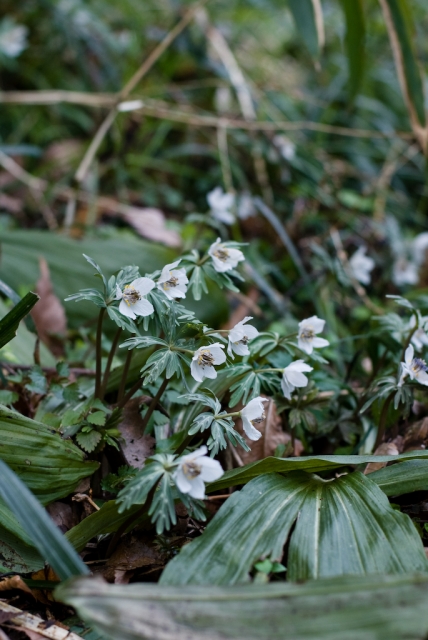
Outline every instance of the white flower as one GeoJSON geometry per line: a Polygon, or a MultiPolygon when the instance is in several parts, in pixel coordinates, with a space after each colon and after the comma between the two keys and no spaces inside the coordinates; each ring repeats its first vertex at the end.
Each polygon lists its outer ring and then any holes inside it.
{"type": "Polygon", "coordinates": [[[134,319],[138,316],[147,316],[152,314],[154,310],[153,306],[149,301],[144,298],[155,286],[155,282],[149,278],[145,277],[142,277],[135,280],[130,284],[125,286],[123,292],[117,285],[116,290],[116,299],[121,301],[119,305],[119,312],[132,319],[134,319]]]}
{"type": "Polygon", "coordinates": [[[375,268],[375,263],[373,259],[365,255],[366,251],[366,247],[362,246],[353,254],[349,261],[349,265],[352,277],[363,284],[368,285],[371,279],[370,272],[375,268]]]}
{"type": "Polygon", "coordinates": [[[296,387],[305,387],[308,383],[308,378],[302,372],[309,372],[313,370],[313,368],[300,359],[301,360],[294,361],[283,370],[283,376],[281,382],[281,388],[285,396],[289,401],[291,398],[291,394],[296,387]]]}
{"type": "Polygon", "coordinates": [[[238,201],[238,208],[237,212],[240,219],[244,220],[255,215],[256,211],[251,195],[247,192],[243,192],[238,201]]]}
{"type": "Polygon", "coordinates": [[[426,365],[425,361],[418,358],[414,358],[414,349],[412,345],[409,345],[405,352],[405,362],[401,362],[401,374],[398,386],[402,386],[407,375],[410,375],[411,380],[415,379],[418,383],[428,386],[428,368],[426,365]]]}
{"type": "Polygon", "coordinates": [[[254,423],[260,423],[264,421],[266,417],[264,409],[263,403],[268,401],[267,399],[260,397],[256,397],[248,403],[248,405],[241,410],[240,415],[241,415],[243,428],[248,438],[254,441],[258,440],[263,435],[254,427],[254,423]]]}
{"type": "Polygon", "coordinates": [[[251,354],[247,345],[250,340],[258,336],[259,334],[258,330],[251,325],[246,324],[253,317],[245,317],[242,321],[238,322],[230,331],[228,336],[229,340],[228,349],[227,348],[228,355],[234,359],[233,352],[242,356],[251,354]]]}
{"type": "Polygon", "coordinates": [[[188,279],[184,268],[175,269],[181,260],[177,261],[165,266],[162,270],[161,276],[159,278],[157,284],[157,288],[163,292],[169,299],[182,298],[186,297],[188,279]]]}
{"type": "Polygon", "coordinates": [[[13,19],[6,17],[0,24],[0,52],[10,58],[17,58],[27,46],[27,40],[28,28],[25,26],[20,24],[16,24],[13,19]]]}
{"type": "Polygon", "coordinates": [[[285,160],[290,161],[294,159],[296,151],[296,147],[294,143],[285,136],[283,135],[276,135],[273,139],[274,144],[278,147],[281,155],[285,160]]]}
{"type": "Polygon", "coordinates": [[[403,257],[401,257],[394,262],[392,276],[394,283],[398,286],[409,284],[416,284],[419,278],[417,265],[403,257]]]}
{"type": "Polygon", "coordinates": [[[205,496],[205,482],[211,482],[216,480],[222,476],[224,472],[218,461],[206,456],[207,450],[207,446],[203,446],[191,453],[183,456],[178,459],[178,467],[174,474],[174,479],[177,487],[181,492],[190,496],[196,499],[203,499],[205,496]]]}
{"type": "Polygon", "coordinates": [[[216,365],[224,363],[226,359],[225,353],[223,352],[224,346],[219,343],[214,343],[200,348],[194,353],[191,364],[191,375],[196,381],[201,382],[205,378],[209,378],[213,379],[217,377],[217,372],[212,365],[216,365]]]}
{"type": "Polygon", "coordinates": [[[413,240],[411,246],[411,252],[414,260],[417,265],[420,265],[424,263],[427,257],[428,241],[428,232],[424,232],[417,235],[413,240]]]}
{"type": "Polygon", "coordinates": [[[208,254],[212,257],[214,268],[217,272],[225,272],[235,268],[240,262],[246,259],[240,250],[228,247],[224,244],[221,243],[221,239],[219,237],[216,242],[209,247],[208,254]]]}
{"type": "Polygon", "coordinates": [[[217,187],[207,195],[207,200],[211,210],[211,215],[216,219],[226,224],[233,224],[235,217],[231,210],[234,204],[235,198],[234,194],[230,193],[224,193],[221,187],[217,187]]]}
{"type": "Polygon", "coordinates": [[[316,337],[317,334],[323,331],[325,323],[325,321],[315,316],[309,318],[304,320],[299,323],[298,344],[299,348],[304,351],[309,355],[311,354],[314,348],[321,348],[329,345],[329,342],[325,339],[316,337]]]}
{"type": "MultiPolygon", "coordinates": [[[[411,340],[417,350],[420,351],[422,350],[424,345],[428,345],[428,334],[421,325],[425,325],[426,318],[419,317],[419,326],[413,334],[411,340]]],[[[414,329],[416,325],[416,318],[413,314],[408,325],[408,329],[414,329]]]]}

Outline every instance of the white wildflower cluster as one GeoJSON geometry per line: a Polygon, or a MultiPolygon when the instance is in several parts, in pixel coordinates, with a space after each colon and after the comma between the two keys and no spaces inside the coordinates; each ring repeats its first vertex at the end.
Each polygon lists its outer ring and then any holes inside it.
{"type": "Polygon", "coordinates": [[[255,215],[256,211],[251,194],[245,191],[238,197],[232,193],[224,192],[222,188],[218,186],[207,194],[207,201],[210,208],[209,212],[210,216],[219,222],[228,225],[232,225],[236,220],[236,215],[240,220],[245,220],[255,215]]]}
{"type": "Polygon", "coordinates": [[[205,496],[205,483],[215,481],[223,475],[223,470],[219,462],[206,455],[208,450],[205,445],[190,453],[180,457],[177,461],[178,465],[174,475],[175,482],[178,488],[183,494],[187,494],[196,499],[203,499],[205,496]]]}

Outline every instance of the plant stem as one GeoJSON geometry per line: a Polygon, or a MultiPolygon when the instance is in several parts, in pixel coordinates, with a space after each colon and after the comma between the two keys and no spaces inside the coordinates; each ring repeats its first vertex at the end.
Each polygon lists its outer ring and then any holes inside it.
{"type": "Polygon", "coordinates": [[[215,416],[215,419],[222,419],[228,417],[236,417],[240,416],[241,412],[239,411],[235,412],[223,414],[220,414],[215,416]]]}
{"type": "Polygon", "coordinates": [[[96,339],[96,364],[95,387],[95,398],[100,398],[101,384],[102,353],[101,350],[102,332],[102,328],[103,320],[106,309],[104,307],[100,309],[98,319],[96,339]]]}
{"type": "Polygon", "coordinates": [[[136,391],[140,388],[143,382],[143,378],[140,378],[131,388],[128,392],[121,400],[118,404],[117,407],[119,409],[123,408],[126,404],[132,397],[136,391]]]}
{"type": "Polygon", "coordinates": [[[386,424],[389,406],[395,394],[394,390],[388,397],[383,405],[380,417],[378,431],[374,447],[374,452],[382,442],[386,429],[386,424]]]}
{"type": "Polygon", "coordinates": [[[119,328],[115,336],[110,350],[102,383],[100,392],[102,399],[105,394],[112,362],[115,354],[120,337],[122,332],[122,328],[119,328]]]}
{"type": "Polygon", "coordinates": [[[118,393],[118,400],[120,403],[124,396],[126,385],[127,378],[131,362],[133,355],[133,350],[128,350],[125,362],[121,380],[118,393]]]}
{"type": "Polygon", "coordinates": [[[260,369],[255,371],[255,373],[259,373],[274,372],[278,372],[282,373],[283,371],[283,369],[275,368],[268,368],[266,369],[260,369]]]}
{"type": "Polygon", "coordinates": [[[162,383],[156,395],[152,400],[149,406],[143,419],[143,424],[142,422],[141,429],[143,434],[152,414],[160,400],[168,384],[169,379],[165,378],[162,383]]]}

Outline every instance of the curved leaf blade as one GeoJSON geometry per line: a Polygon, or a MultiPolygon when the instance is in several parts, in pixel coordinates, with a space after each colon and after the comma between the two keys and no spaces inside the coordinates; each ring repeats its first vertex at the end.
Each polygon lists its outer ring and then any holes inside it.
{"type": "Polygon", "coordinates": [[[9,508],[17,518],[39,552],[48,562],[61,579],[66,579],[72,576],[89,574],[89,570],[71,546],[51,520],[41,505],[25,485],[18,477],[4,462],[0,459],[0,495],[9,508]]]}
{"type": "Polygon", "coordinates": [[[154,640],[211,640],[219,638],[227,640],[341,640],[345,638],[355,640],[423,640],[428,632],[428,610],[427,606],[428,576],[409,574],[397,576],[370,575],[322,579],[301,584],[283,583],[226,587],[167,587],[155,584],[110,585],[98,579],[78,578],[61,585],[55,590],[55,597],[76,609],[82,618],[102,631],[106,638],[114,640],[140,640],[145,637],[154,640]]]}
{"type": "Polygon", "coordinates": [[[362,0],[340,0],[345,17],[346,27],[344,42],[345,49],[348,61],[350,98],[354,98],[357,94],[360,88],[364,72],[365,60],[365,20],[363,4],[362,0]]]}
{"type": "Polygon", "coordinates": [[[0,348],[1,348],[15,337],[20,321],[25,317],[39,300],[39,296],[29,291],[24,298],[17,303],[7,315],[0,320],[0,348]]]}
{"type": "Polygon", "coordinates": [[[296,26],[312,57],[318,58],[324,45],[324,28],[322,10],[320,0],[289,0],[289,6],[295,20],[296,26]]]}
{"type": "Polygon", "coordinates": [[[161,577],[160,583],[168,585],[199,584],[233,584],[248,580],[250,571],[257,561],[268,557],[272,561],[281,561],[287,565],[287,577],[291,580],[298,580],[348,574],[389,573],[403,573],[407,570],[428,571],[428,564],[419,535],[409,517],[392,509],[386,496],[376,484],[358,471],[329,481],[301,471],[284,477],[274,474],[266,474],[251,481],[239,492],[234,493],[223,505],[208,525],[203,535],[186,545],[176,557],[169,562],[161,577]],[[283,549],[294,522],[295,528],[291,535],[287,561],[282,559],[283,549]]]}

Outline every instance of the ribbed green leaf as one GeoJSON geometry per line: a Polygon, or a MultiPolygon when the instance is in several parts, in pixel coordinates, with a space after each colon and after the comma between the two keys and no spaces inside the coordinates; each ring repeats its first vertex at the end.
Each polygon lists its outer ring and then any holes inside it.
{"type": "Polygon", "coordinates": [[[351,98],[357,94],[360,88],[364,71],[365,55],[365,21],[363,4],[363,0],[340,0],[344,12],[346,24],[346,30],[344,42],[348,62],[349,74],[349,85],[351,98]]]}
{"type": "Polygon", "coordinates": [[[428,460],[416,460],[410,460],[389,466],[369,474],[370,479],[374,481],[382,490],[388,496],[396,496],[423,490],[428,490],[428,460]]]}
{"type": "Polygon", "coordinates": [[[86,566],[49,517],[41,505],[18,477],[4,462],[0,460],[0,495],[9,508],[17,518],[39,552],[48,562],[61,579],[66,579],[74,575],[84,575],[90,573],[86,566]]]}
{"type": "Polygon", "coordinates": [[[410,4],[405,0],[380,0],[388,30],[398,74],[405,96],[412,122],[416,121],[422,128],[426,123],[426,118],[424,104],[424,94],[421,74],[416,57],[413,43],[414,39],[412,31],[410,4]]]}
{"type": "Polygon", "coordinates": [[[317,16],[317,10],[320,11],[320,4],[318,0],[288,0],[297,28],[303,40],[311,55],[315,58],[319,56],[323,44],[322,39],[323,26],[322,25],[322,14],[317,16]]]}
{"type": "Polygon", "coordinates": [[[325,579],[298,584],[282,583],[225,587],[167,587],[155,584],[112,585],[97,579],[78,578],[59,586],[54,593],[56,598],[74,607],[82,618],[102,631],[105,637],[114,640],[218,640],[337,640],[425,640],[428,630],[428,576],[411,574],[402,576],[357,576],[325,579]]]}
{"type": "Polygon", "coordinates": [[[252,480],[239,492],[235,492],[223,505],[211,521],[202,535],[183,548],[164,570],[160,582],[167,585],[198,584],[232,584],[248,580],[250,571],[256,562],[267,557],[274,561],[282,561],[287,567],[287,579],[297,580],[347,574],[386,573],[399,573],[428,570],[428,565],[420,538],[412,522],[408,516],[392,509],[385,494],[366,476],[357,472],[326,481],[315,475],[297,472],[284,477],[274,474],[268,474],[252,480]],[[290,539],[288,558],[283,560],[283,548],[294,523],[295,527],[290,539]]]}
{"type": "Polygon", "coordinates": [[[27,418],[12,410],[0,405],[0,459],[7,463],[44,504],[70,494],[82,479],[92,474],[99,466],[97,462],[85,461],[85,454],[70,441],[64,441],[60,435],[43,424],[27,418]]]}
{"type": "Polygon", "coordinates": [[[234,486],[241,485],[262,474],[273,472],[284,474],[293,471],[303,471],[314,473],[346,466],[351,466],[373,462],[397,462],[415,459],[428,459],[428,452],[418,450],[395,456],[354,455],[348,456],[311,456],[295,458],[284,458],[268,457],[256,462],[228,471],[217,481],[207,485],[207,493],[234,486]]]}
{"type": "Polygon", "coordinates": [[[0,348],[1,348],[15,337],[20,321],[25,317],[37,302],[40,297],[30,291],[22,300],[15,305],[9,313],[0,320],[0,348]]]}

